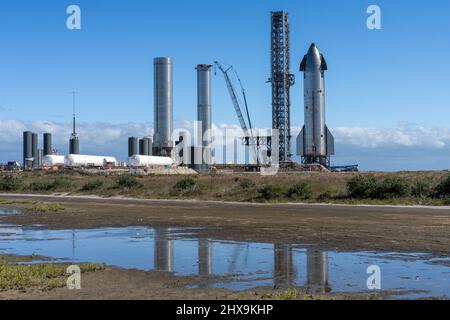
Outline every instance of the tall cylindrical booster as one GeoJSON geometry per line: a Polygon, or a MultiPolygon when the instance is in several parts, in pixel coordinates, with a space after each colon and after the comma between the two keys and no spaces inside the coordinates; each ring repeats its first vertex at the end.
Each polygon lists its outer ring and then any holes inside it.
{"type": "Polygon", "coordinates": [[[198,94],[198,120],[201,124],[201,132],[200,136],[203,156],[202,165],[202,170],[209,170],[209,166],[211,165],[212,136],[211,132],[212,126],[212,110],[211,87],[211,65],[203,64],[197,66],[198,94]]]}
{"type": "Polygon", "coordinates": [[[156,155],[163,156],[172,156],[173,144],[172,138],[173,126],[173,66],[171,58],[154,58],[154,120],[155,124],[154,143],[154,147],[156,155]]]}

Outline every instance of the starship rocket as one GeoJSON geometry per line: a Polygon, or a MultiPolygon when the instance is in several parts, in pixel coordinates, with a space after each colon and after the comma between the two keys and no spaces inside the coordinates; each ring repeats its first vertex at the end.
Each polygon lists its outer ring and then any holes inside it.
{"type": "Polygon", "coordinates": [[[322,54],[318,50],[317,46],[313,43],[301,62],[300,71],[304,73],[304,93],[305,115],[305,124],[300,134],[297,139],[297,155],[301,156],[303,164],[321,164],[328,167],[330,164],[330,156],[334,154],[334,138],[326,125],[325,116],[325,87],[324,72],[328,70],[326,61],[322,54]]]}

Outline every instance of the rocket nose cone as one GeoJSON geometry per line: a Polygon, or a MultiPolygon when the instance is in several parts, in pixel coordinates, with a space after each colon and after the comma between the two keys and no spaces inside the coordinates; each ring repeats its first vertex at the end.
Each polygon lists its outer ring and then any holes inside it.
{"type": "Polygon", "coordinates": [[[309,49],[307,56],[308,63],[315,66],[320,66],[321,64],[321,56],[320,52],[317,47],[315,43],[312,43],[312,44],[309,49]]]}

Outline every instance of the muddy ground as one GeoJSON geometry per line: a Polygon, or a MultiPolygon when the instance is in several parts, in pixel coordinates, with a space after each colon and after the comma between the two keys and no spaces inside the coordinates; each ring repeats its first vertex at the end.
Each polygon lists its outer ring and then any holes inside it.
{"type": "Polygon", "coordinates": [[[395,207],[306,205],[292,204],[278,205],[185,201],[164,201],[121,199],[103,199],[84,197],[20,196],[0,195],[0,199],[15,201],[36,201],[55,202],[61,204],[66,208],[64,212],[31,214],[19,216],[0,217],[0,224],[34,225],[43,224],[52,229],[81,229],[105,227],[145,226],[158,227],[202,227],[206,229],[197,231],[199,235],[216,239],[257,242],[300,244],[313,244],[328,250],[344,251],[349,250],[366,250],[420,252],[448,256],[450,252],[450,209],[443,207],[430,208],[426,207],[395,207]]]}
{"type": "MultiPolygon", "coordinates": [[[[240,292],[234,292],[229,290],[213,288],[208,286],[198,288],[199,283],[217,282],[222,279],[227,281],[228,277],[206,276],[177,277],[169,273],[155,271],[149,272],[134,270],[127,270],[107,267],[105,270],[83,273],[81,279],[81,290],[70,290],[64,287],[50,290],[45,290],[38,288],[28,288],[24,290],[16,290],[0,291],[0,300],[262,300],[283,299],[286,289],[267,287],[262,287],[240,292]],[[193,284],[196,288],[188,288],[193,284]]],[[[306,287],[295,287],[299,300],[362,300],[375,299],[379,300],[389,298],[393,295],[400,296],[409,292],[393,292],[383,291],[372,294],[362,293],[329,292],[313,293],[306,287]]],[[[22,257],[11,255],[0,255],[5,260],[10,263],[26,263],[36,258],[26,256],[22,257]]],[[[43,256],[38,259],[45,259],[43,256]]]]}
{"type": "MultiPolygon", "coordinates": [[[[417,252],[428,253],[438,257],[448,257],[450,253],[450,210],[446,208],[391,207],[304,205],[276,205],[183,201],[164,201],[121,199],[100,199],[77,197],[22,196],[0,195],[0,200],[7,200],[11,203],[2,206],[21,207],[26,203],[39,201],[62,204],[65,208],[64,212],[31,214],[0,217],[0,224],[10,224],[30,226],[37,224],[44,225],[50,229],[80,229],[106,227],[144,226],[155,227],[203,227],[197,231],[198,236],[224,240],[300,244],[313,244],[326,250],[347,251],[356,250],[360,251],[375,250],[390,252],[417,252]]],[[[83,290],[79,292],[67,292],[67,289],[58,289],[48,292],[33,291],[0,293],[0,298],[75,299],[143,299],[234,299],[245,298],[250,299],[274,290],[269,288],[242,293],[234,293],[226,290],[212,289],[187,289],[186,285],[199,280],[198,278],[176,278],[166,274],[128,270],[110,269],[105,271],[85,276],[83,290]]],[[[355,295],[330,295],[326,298],[355,298],[355,295]]]]}

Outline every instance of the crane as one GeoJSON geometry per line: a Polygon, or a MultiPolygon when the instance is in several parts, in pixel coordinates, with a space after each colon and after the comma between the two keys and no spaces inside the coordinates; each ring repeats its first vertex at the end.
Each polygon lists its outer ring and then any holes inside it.
{"type": "Polygon", "coordinates": [[[226,70],[219,61],[215,61],[214,63],[217,68],[223,73],[228,90],[232,101],[242,129],[245,135],[245,144],[251,148],[253,158],[256,159],[257,163],[260,164],[259,157],[259,153],[257,147],[253,142],[254,141],[252,124],[249,111],[247,102],[246,93],[240,78],[233,66],[229,66],[226,70]],[[238,80],[241,89],[244,102],[245,111],[248,123],[248,127],[244,118],[242,110],[241,103],[234,87],[229,74],[232,70],[238,80]]]}

